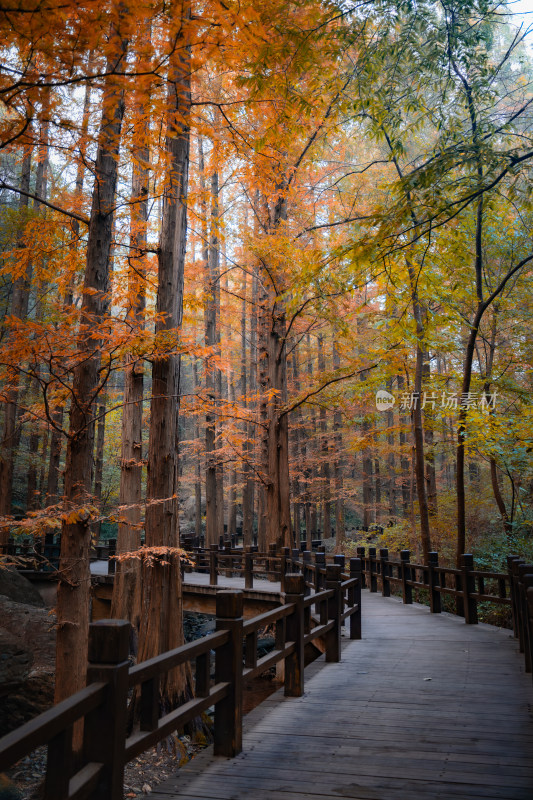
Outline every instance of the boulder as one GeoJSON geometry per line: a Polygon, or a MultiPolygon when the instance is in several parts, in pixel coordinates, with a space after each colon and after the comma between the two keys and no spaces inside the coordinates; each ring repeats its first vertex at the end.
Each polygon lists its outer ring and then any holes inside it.
{"type": "Polygon", "coordinates": [[[38,591],[27,578],[23,577],[15,568],[0,568],[0,596],[6,597],[18,603],[39,607],[44,607],[44,602],[38,591]]]}
{"type": "Polygon", "coordinates": [[[20,603],[11,600],[4,596],[0,596],[0,630],[9,634],[17,640],[21,648],[27,649],[31,652],[34,664],[45,669],[53,670],[55,666],[55,637],[54,618],[46,609],[20,603]]]}
{"type": "Polygon", "coordinates": [[[0,628],[0,696],[11,692],[25,681],[29,674],[33,661],[32,653],[24,646],[22,640],[5,630],[0,628]]]}

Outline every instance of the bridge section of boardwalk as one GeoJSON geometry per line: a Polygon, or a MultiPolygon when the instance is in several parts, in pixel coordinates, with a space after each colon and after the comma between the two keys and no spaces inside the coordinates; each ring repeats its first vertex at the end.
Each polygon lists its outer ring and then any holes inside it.
{"type": "Polygon", "coordinates": [[[533,796],[533,749],[532,686],[511,631],[485,625],[465,625],[463,619],[446,614],[432,615],[425,606],[403,606],[399,600],[363,592],[363,640],[344,642],[341,663],[324,665],[322,658],[306,669],[304,697],[284,699],[280,690],[245,717],[242,753],[233,759],[213,757],[209,748],[181,769],[174,778],[158,786],[150,796],[155,800],[325,800],[341,797],[357,800],[532,800],[533,796]]]}

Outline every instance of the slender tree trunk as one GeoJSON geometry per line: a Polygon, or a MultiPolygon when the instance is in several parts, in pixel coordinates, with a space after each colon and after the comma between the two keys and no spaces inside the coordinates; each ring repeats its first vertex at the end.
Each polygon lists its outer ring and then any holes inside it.
{"type": "MultiPolygon", "coordinates": [[[[0,516],[10,515],[12,511],[12,500],[14,463],[21,430],[17,430],[20,375],[18,371],[10,370],[8,397],[4,414],[4,429],[0,449],[0,516]]],[[[14,281],[12,293],[12,302],[10,312],[11,317],[21,320],[25,319],[27,315],[32,274],[32,264],[29,258],[25,274],[14,281]]],[[[30,185],[31,163],[31,147],[26,145],[22,165],[20,187],[22,191],[28,192],[30,185]]],[[[23,234],[29,201],[22,193],[19,197],[19,230],[17,234],[17,247],[23,247],[23,234]]],[[[6,545],[9,535],[9,528],[0,528],[0,544],[6,545]]]]}
{"type": "MultiPolygon", "coordinates": [[[[335,498],[335,521],[336,541],[335,546],[337,553],[343,553],[345,548],[346,538],[343,487],[344,472],[343,469],[343,455],[342,414],[340,410],[336,408],[334,412],[333,424],[334,434],[334,447],[335,451],[334,466],[335,498]]],[[[340,358],[338,349],[333,341],[332,359],[333,367],[337,371],[340,367],[340,358]]]]}
{"type": "MultiPolygon", "coordinates": [[[[197,443],[197,451],[195,455],[195,536],[199,542],[202,534],[202,460],[200,448],[200,428],[198,415],[195,418],[195,439],[197,443]]],[[[200,385],[200,379],[198,367],[198,359],[193,359],[193,367],[195,387],[195,391],[199,393],[200,385]]]]}
{"type": "MultiPolygon", "coordinates": [[[[119,559],[116,565],[111,612],[113,618],[126,619],[132,623],[134,638],[132,649],[136,650],[136,638],[140,622],[140,598],[141,566],[138,558],[121,559],[125,554],[137,551],[141,545],[142,460],[143,454],[142,437],[142,425],[144,378],[144,362],[133,355],[127,358],[124,373],[124,386],[121,428],[121,448],[119,497],[120,511],[116,551],[119,559]]],[[[128,277],[128,321],[132,329],[139,332],[143,329],[146,303],[146,255],[149,206],[149,127],[142,90],[148,90],[147,80],[138,78],[141,82],[137,87],[133,102],[135,116],[142,120],[134,131],[131,193],[132,201],[130,216],[130,249],[128,277]]],[[[145,41],[138,43],[138,65],[150,60],[151,53],[151,26],[148,21],[144,26],[145,41]]]]}
{"type": "MultiPolygon", "coordinates": [[[[321,405],[320,410],[321,447],[322,467],[322,486],[323,508],[323,538],[330,538],[332,534],[331,517],[331,476],[329,456],[328,428],[326,408],[321,405]]],[[[323,337],[319,334],[318,341],[318,370],[320,374],[324,373],[326,367],[323,342],[323,337]]]]}
{"type": "MultiPolygon", "coordinates": [[[[249,547],[252,543],[254,496],[254,485],[252,465],[253,452],[252,445],[251,426],[249,422],[245,420],[243,427],[244,444],[243,449],[243,478],[242,501],[242,517],[243,545],[249,547]]],[[[248,395],[247,364],[247,272],[243,272],[241,320],[241,391],[242,403],[248,413],[251,409],[251,404],[248,395]]],[[[252,343],[250,343],[250,394],[252,394],[252,372],[254,368],[253,362],[252,343]]]]}
{"type": "Polygon", "coordinates": [[[56,611],[57,619],[55,701],[59,702],[84,686],[88,635],[90,521],[92,516],[86,507],[91,498],[91,467],[94,438],[94,426],[92,417],[93,399],[99,390],[99,374],[102,340],[98,330],[106,318],[109,299],[109,266],[121,128],[124,111],[124,89],[112,75],[115,64],[125,56],[127,43],[113,23],[109,43],[109,54],[106,72],[111,74],[106,80],[103,92],[103,109],[95,172],[95,181],[87,245],[87,254],[78,345],[81,358],[74,370],[69,432],[65,470],[65,501],[72,512],[62,525],[61,552],[56,611]]]}
{"type": "MultiPolygon", "coordinates": [[[[177,414],[179,407],[179,361],[175,347],[171,343],[166,350],[160,350],[152,361],[152,388],[147,480],[146,543],[148,547],[164,547],[166,554],[163,560],[156,557],[153,567],[146,559],[142,566],[141,623],[139,637],[139,659],[144,660],[183,643],[182,599],[179,557],[173,548],[179,547],[179,527],[177,493],[177,414]]],[[[186,200],[188,191],[190,94],[190,49],[183,28],[189,24],[190,5],[184,10],[182,6],[169,9],[170,38],[173,48],[169,63],[166,127],[166,149],[169,159],[164,195],[158,263],[157,323],[156,334],[174,334],[181,328],[183,308],[184,265],[187,229],[186,200]]],[[[160,687],[161,702],[164,708],[173,707],[187,691],[187,672],[179,668],[168,673],[160,687]]]]}

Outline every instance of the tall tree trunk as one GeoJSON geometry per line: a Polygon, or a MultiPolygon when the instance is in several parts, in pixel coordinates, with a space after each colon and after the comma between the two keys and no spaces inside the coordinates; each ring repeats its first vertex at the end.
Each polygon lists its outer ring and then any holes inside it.
{"type": "MultiPolygon", "coordinates": [[[[323,510],[323,538],[330,538],[332,534],[331,521],[331,477],[329,457],[328,429],[327,420],[327,412],[325,407],[321,404],[320,411],[321,447],[322,467],[322,488],[323,510]]],[[[323,341],[322,335],[318,335],[318,370],[322,375],[326,369],[323,341]]]]}
{"type": "MultiPolygon", "coordinates": [[[[166,557],[160,561],[157,556],[152,567],[146,559],[142,566],[141,623],[139,637],[139,660],[144,660],[183,643],[182,599],[179,557],[173,549],[179,547],[179,528],[177,494],[177,458],[176,445],[179,378],[179,363],[175,345],[170,344],[165,350],[160,348],[152,363],[152,387],[148,461],[146,527],[146,546],[166,548],[166,557]]],[[[169,9],[171,53],[169,64],[165,146],[169,158],[164,195],[158,263],[157,321],[156,334],[176,334],[182,322],[185,249],[187,230],[186,207],[188,184],[190,120],[190,47],[185,38],[184,26],[189,24],[190,4],[184,9],[180,6],[169,9]]],[[[161,701],[164,708],[173,707],[187,691],[186,670],[179,668],[168,673],[160,687],[161,701]]]]}
{"type": "Polygon", "coordinates": [[[426,474],[422,404],[422,386],[425,348],[424,343],[425,331],[423,310],[420,302],[417,285],[417,276],[413,265],[407,257],[406,259],[411,291],[411,299],[416,329],[416,354],[413,401],[411,413],[414,447],[414,470],[418,503],[420,524],[420,537],[424,562],[427,563],[431,549],[431,544],[428,501],[426,487],[426,474]]]}
{"type": "MultiPolygon", "coordinates": [[[[47,193],[48,155],[48,140],[50,105],[50,89],[45,96],[40,114],[40,137],[35,184],[35,196],[46,199],[47,193]]],[[[39,508],[40,502],[39,491],[37,487],[38,471],[38,457],[40,434],[40,428],[34,421],[29,440],[29,460],[27,494],[27,507],[33,509],[39,508]]],[[[38,321],[42,321],[42,301],[47,289],[45,281],[40,281],[37,288],[37,297],[36,304],[37,308],[36,317],[38,321]]],[[[34,368],[35,377],[32,382],[32,395],[37,401],[40,391],[39,378],[42,366],[38,362],[34,368]]],[[[34,211],[39,212],[41,204],[38,200],[34,200],[34,211]]],[[[44,267],[44,255],[41,259],[44,267]]]]}
{"type": "MultiPolygon", "coordinates": [[[[252,463],[253,454],[252,445],[252,440],[249,421],[245,420],[243,426],[244,443],[243,448],[243,478],[242,501],[242,517],[243,545],[248,546],[252,545],[254,485],[252,463]]],[[[240,387],[242,402],[247,412],[251,412],[251,403],[248,396],[247,365],[248,361],[247,354],[247,272],[244,270],[242,289],[241,327],[241,368],[240,387]]],[[[251,388],[253,364],[252,344],[250,341],[250,396],[252,392],[251,388]]]]}
{"type": "MultiPolygon", "coordinates": [[[[60,467],[63,439],[63,424],[65,409],[62,403],[53,412],[53,422],[50,445],[46,497],[46,503],[51,505],[57,503],[59,496],[59,485],[60,467]]],[[[89,123],[91,99],[91,85],[88,81],[85,88],[83,109],[79,140],[79,146],[80,154],[78,159],[74,194],[76,203],[81,203],[86,165],[87,132],[89,123]]],[[[70,246],[74,260],[78,244],[79,230],[79,223],[76,219],[71,221],[73,235],[70,246]]],[[[64,308],[68,309],[72,304],[72,280],[64,298],[63,303],[64,308]]],[[[88,58],[87,67],[87,73],[91,75],[94,64],[94,55],[91,51],[88,58]]]]}
{"type": "MultiPolygon", "coordinates": [[[[199,542],[202,533],[202,460],[200,448],[200,428],[198,415],[195,418],[195,439],[197,443],[197,451],[195,455],[195,536],[199,542]]],[[[200,379],[198,367],[198,359],[193,359],[193,367],[195,387],[195,392],[199,392],[200,386],[200,379]]]]}
{"type": "MultiPolygon", "coordinates": [[[[344,505],[343,488],[343,480],[344,476],[342,455],[343,451],[342,420],[342,413],[337,407],[334,412],[333,424],[334,434],[334,447],[335,451],[334,466],[335,498],[335,532],[336,539],[335,546],[337,553],[343,553],[345,548],[346,538],[344,505]]],[[[335,342],[333,342],[332,357],[333,368],[337,371],[340,367],[340,357],[335,342]]]]}
{"type": "Polygon", "coordinates": [[[59,702],[84,686],[88,635],[90,520],[91,516],[85,505],[91,498],[91,467],[94,439],[94,427],[92,413],[94,398],[100,389],[99,380],[102,340],[98,329],[106,317],[109,300],[109,266],[121,128],[124,111],[124,88],[112,74],[115,66],[125,55],[127,44],[120,31],[120,20],[112,23],[106,72],[109,76],[104,83],[102,117],[95,169],[95,181],[87,245],[87,254],[78,345],[81,358],[74,370],[69,432],[65,469],[65,500],[72,513],[62,523],[61,552],[57,601],[57,620],[55,701],[59,702]]]}
{"type": "MultiPolygon", "coordinates": [[[[4,429],[0,449],[0,516],[10,515],[12,511],[12,500],[14,464],[20,433],[17,426],[20,376],[18,371],[10,370],[9,381],[9,386],[4,416],[4,429]]],[[[25,274],[15,279],[13,283],[12,298],[10,316],[20,320],[26,319],[28,309],[30,288],[32,276],[32,264],[29,258],[25,274]]],[[[24,150],[22,165],[20,185],[21,191],[29,192],[31,169],[31,146],[27,145],[24,150]]],[[[17,234],[17,247],[23,247],[23,235],[29,198],[22,193],[19,197],[19,230],[17,234]]],[[[0,529],[0,544],[6,545],[9,535],[9,530],[6,526],[0,529]]]]}
{"type": "MultiPolygon", "coordinates": [[[[205,380],[207,409],[206,414],[205,443],[205,466],[206,474],[205,483],[206,505],[206,545],[216,544],[222,531],[218,532],[217,497],[216,413],[216,376],[212,358],[208,356],[206,361],[205,380]]],[[[204,153],[202,140],[199,139],[199,169],[202,194],[201,207],[203,236],[204,280],[204,308],[205,344],[213,354],[216,347],[217,325],[216,302],[216,282],[218,278],[218,259],[217,232],[213,232],[214,238],[209,239],[207,208],[204,153]]],[[[213,177],[216,182],[218,176],[215,172],[213,177]]],[[[213,219],[213,208],[211,214],[213,219]]]]}
{"type": "MultiPolygon", "coordinates": [[[[104,458],[105,428],[107,399],[106,393],[102,393],[97,411],[96,441],[94,463],[94,486],[93,495],[94,501],[101,514],[102,487],[104,458]]],[[[93,525],[93,535],[99,540],[101,529],[101,522],[99,521],[93,525]]]]}
{"type": "MultiPolygon", "coordinates": [[[[120,512],[116,551],[119,559],[116,565],[111,612],[113,618],[126,619],[132,623],[134,635],[133,651],[137,650],[135,639],[140,623],[140,594],[141,572],[139,559],[132,557],[121,561],[121,556],[138,550],[141,545],[142,457],[142,426],[144,375],[143,361],[132,355],[127,357],[124,372],[124,385],[121,427],[121,447],[119,496],[120,512]]],[[[133,159],[131,183],[130,246],[128,277],[128,293],[129,303],[127,317],[132,330],[140,332],[143,328],[146,302],[146,255],[149,206],[149,127],[142,90],[148,90],[148,80],[139,78],[133,104],[135,116],[141,120],[133,134],[133,159]]],[[[151,58],[151,26],[148,21],[143,27],[144,41],[138,43],[137,62],[139,66],[151,58]]]]}
{"type": "MultiPolygon", "coordinates": [[[[396,504],[396,467],[395,446],[394,423],[394,411],[392,408],[387,411],[387,427],[388,431],[387,436],[388,447],[387,464],[388,475],[387,479],[388,493],[388,508],[391,521],[395,519],[397,511],[396,504]]],[[[392,377],[387,383],[387,390],[392,394],[393,384],[392,377]]]]}

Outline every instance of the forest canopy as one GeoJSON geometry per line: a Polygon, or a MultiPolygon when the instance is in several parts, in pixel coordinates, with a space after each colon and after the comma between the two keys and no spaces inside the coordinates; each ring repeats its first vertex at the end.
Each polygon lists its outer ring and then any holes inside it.
{"type": "MultiPolygon", "coordinates": [[[[60,647],[75,649],[73,627],[87,598],[71,589],[87,582],[90,538],[114,536],[121,554],[159,546],[179,560],[180,534],[203,536],[207,545],[240,531],[244,544],[295,546],[322,537],[342,552],[373,530],[390,549],[409,548],[425,559],[435,549],[450,563],[469,551],[492,566],[510,549],[531,549],[533,496],[531,373],[533,94],[530,28],[512,13],[512,4],[480,0],[363,0],[359,2],[246,2],[16,0],[0,9],[1,51],[0,84],[0,492],[1,538],[62,533],[62,574],[58,602],[60,647]]],[[[137,588],[154,580],[141,564],[118,574],[116,612],[139,617],[137,588]]]]}

